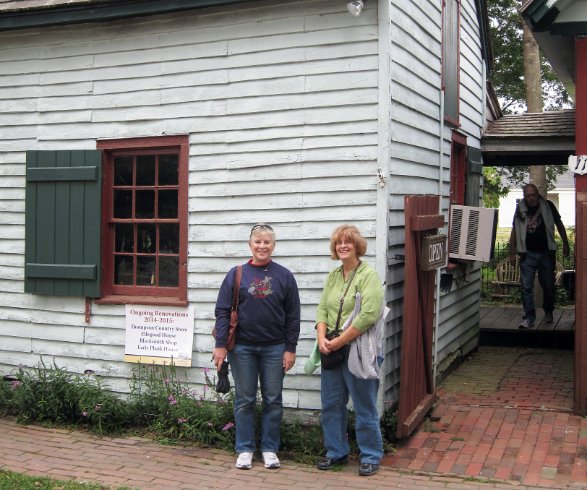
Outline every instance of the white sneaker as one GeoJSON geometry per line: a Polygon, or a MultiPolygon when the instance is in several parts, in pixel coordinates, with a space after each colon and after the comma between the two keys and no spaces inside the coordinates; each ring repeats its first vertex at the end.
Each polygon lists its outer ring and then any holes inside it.
{"type": "Polygon", "coordinates": [[[253,453],[251,452],[243,452],[238,455],[238,457],[236,463],[236,468],[243,469],[249,469],[252,467],[252,463],[253,453]]]}
{"type": "Polygon", "coordinates": [[[263,452],[262,455],[264,463],[265,468],[274,469],[279,468],[280,466],[280,462],[277,456],[274,452],[263,452]]]}
{"type": "Polygon", "coordinates": [[[518,329],[530,329],[534,328],[534,326],[533,322],[526,319],[524,319],[519,325],[518,329]]]}

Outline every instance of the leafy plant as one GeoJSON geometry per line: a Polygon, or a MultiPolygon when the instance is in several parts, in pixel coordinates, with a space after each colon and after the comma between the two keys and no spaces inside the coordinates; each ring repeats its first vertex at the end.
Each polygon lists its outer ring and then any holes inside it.
{"type": "MultiPolygon", "coordinates": [[[[16,415],[20,423],[46,422],[84,427],[101,434],[133,429],[144,431],[160,440],[169,442],[188,441],[233,450],[235,437],[234,410],[234,391],[223,394],[215,392],[216,377],[207,370],[203,373],[207,382],[201,391],[195,391],[185,376],[180,380],[175,366],[137,365],[133,372],[128,399],[120,399],[104,386],[99,377],[90,372],[83,374],[70,373],[54,365],[46,366],[42,360],[37,367],[30,369],[20,368],[0,384],[0,415],[16,415]]],[[[282,453],[287,457],[307,462],[314,461],[323,451],[322,430],[316,420],[285,416],[282,425],[282,453]]],[[[396,414],[393,406],[387,405],[381,421],[381,425],[386,451],[391,451],[396,429],[396,414]]],[[[349,411],[349,439],[352,450],[356,451],[356,439],[354,431],[354,412],[349,411]]],[[[260,398],[256,403],[257,421],[257,433],[259,433],[262,405],[260,398]]]]}
{"type": "Polygon", "coordinates": [[[41,358],[40,365],[30,371],[20,367],[0,391],[0,413],[15,415],[20,423],[35,422],[47,422],[65,424],[83,425],[100,433],[120,431],[127,426],[130,420],[126,404],[104,388],[99,378],[89,375],[79,375],[68,372],[54,365],[48,369],[41,358]]]}

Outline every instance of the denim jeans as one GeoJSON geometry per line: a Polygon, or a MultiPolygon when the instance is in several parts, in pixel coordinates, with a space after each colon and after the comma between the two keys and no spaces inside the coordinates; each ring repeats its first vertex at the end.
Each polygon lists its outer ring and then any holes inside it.
{"type": "Polygon", "coordinates": [[[327,457],[337,459],[348,455],[350,448],[347,435],[347,405],[349,398],[349,393],[352,399],[355,413],[355,428],[361,463],[368,463],[379,464],[383,456],[383,445],[377,403],[379,380],[366,380],[357,378],[348,370],[348,362],[344,362],[340,368],[321,371],[321,397],[322,407],[320,419],[324,435],[324,442],[327,457]]]}
{"type": "Polygon", "coordinates": [[[235,384],[235,394],[234,411],[236,431],[236,439],[235,448],[237,453],[246,452],[255,452],[256,446],[256,440],[255,436],[257,387],[260,380],[263,407],[261,423],[261,450],[275,452],[279,451],[281,422],[283,412],[282,399],[283,379],[284,375],[283,364],[283,356],[285,349],[285,344],[264,346],[236,344],[233,351],[229,352],[228,357],[232,369],[232,373],[235,384]]]}
{"type": "Polygon", "coordinates": [[[529,251],[520,257],[520,274],[522,301],[524,312],[524,319],[534,323],[536,316],[536,311],[533,294],[533,289],[536,273],[538,273],[538,280],[543,290],[543,308],[545,312],[553,312],[555,304],[555,256],[554,252],[541,252],[529,251]]]}

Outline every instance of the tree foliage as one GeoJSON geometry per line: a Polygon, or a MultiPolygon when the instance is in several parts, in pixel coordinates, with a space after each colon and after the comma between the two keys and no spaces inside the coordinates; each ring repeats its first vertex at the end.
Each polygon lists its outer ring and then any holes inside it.
{"type": "MultiPolygon", "coordinates": [[[[524,76],[523,31],[523,20],[519,10],[522,0],[487,0],[487,4],[494,61],[494,69],[489,77],[505,114],[524,113],[527,109],[524,76]]],[[[484,206],[489,207],[498,207],[500,197],[506,196],[511,188],[518,188],[529,181],[529,166],[518,166],[516,167],[493,167],[484,169],[484,206]]],[[[541,56],[542,97],[545,111],[572,108],[572,103],[564,87],[542,54],[541,56]]],[[[546,166],[547,190],[553,190],[558,175],[564,174],[566,166],[546,166]]]]}
{"type": "MultiPolygon", "coordinates": [[[[491,207],[495,208],[499,207],[499,198],[507,195],[512,188],[521,188],[524,184],[529,182],[528,175],[528,167],[520,166],[516,167],[484,167],[483,172],[484,185],[483,202],[485,207],[491,207]]],[[[557,177],[567,171],[568,167],[561,165],[546,166],[547,188],[549,191],[555,188],[557,177]]]]}
{"type": "MultiPolygon", "coordinates": [[[[519,12],[520,0],[487,0],[492,46],[494,57],[494,69],[491,74],[490,78],[502,106],[503,113],[518,113],[526,111],[526,96],[524,84],[523,35],[523,20],[519,12]]],[[[542,54],[541,56],[542,93],[546,111],[572,107],[568,93],[542,54]]]]}

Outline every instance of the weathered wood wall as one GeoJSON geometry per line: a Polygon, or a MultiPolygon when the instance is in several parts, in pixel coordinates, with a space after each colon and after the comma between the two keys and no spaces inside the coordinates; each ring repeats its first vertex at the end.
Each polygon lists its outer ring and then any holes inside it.
{"type": "MultiPolygon", "coordinates": [[[[23,294],[24,254],[25,151],[29,149],[95,149],[96,139],[190,134],[188,289],[196,313],[193,367],[186,372],[194,383],[204,383],[203,368],[211,366],[213,308],[219,286],[228,268],[248,258],[248,234],[251,224],[262,220],[275,226],[278,240],[274,258],[294,272],[301,290],[303,323],[296,371],[286,377],[285,405],[313,410],[319,407],[319,377],[302,375],[302,366],[313,344],[315,309],[326,273],[337,264],[329,259],[328,239],[335,226],[347,222],[356,223],[369,240],[368,262],[388,264],[385,280],[391,310],[387,347],[385,399],[397,401],[402,322],[403,264],[393,258],[404,253],[403,196],[407,194],[442,194],[443,212],[447,213],[450,128],[439,123],[441,56],[441,1],[378,2],[387,18],[380,18],[377,2],[370,2],[359,19],[349,15],[342,0],[309,0],[249,2],[232,6],[121,21],[0,33],[0,298],[0,373],[5,374],[18,365],[35,366],[40,355],[76,372],[92,369],[117,391],[126,392],[133,366],[124,362],[124,305],[93,305],[90,325],[84,322],[84,299],[35,296],[23,294]],[[382,219],[378,214],[377,168],[388,168],[386,202],[389,226],[386,249],[374,247],[382,219]],[[381,68],[383,55],[390,58],[389,101],[380,99],[381,68]],[[381,131],[389,133],[389,148],[382,152],[381,131]],[[377,162],[386,153],[390,162],[377,162]],[[386,28],[390,39],[380,35],[386,28]]],[[[473,0],[463,0],[461,43],[461,129],[476,146],[483,121],[483,75],[477,21],[473,0]]],[[[438,363],[469,347],[476,335],[479,276],[475,270],[467,282],[461,281],[441,298],[438,363]]]]}
{"type": "Polygon", "coordinates": [[[319,408],[319,377],[300,374],[313,342],[315,309],[326,273],[337,264],[329,259],[328,238],[336,225],[346,222],[355,222],[370,240],[369,261],[374,262],[377,137],[377,9],[370,9],[357,19],[347,14],[344,2],[333,1],[257,3],[115,22],[0,33],[0,292],[0,369],[4,374],[20,364],[34,366],[42,355],[75,372],[92,369],[117,391],[127,391],[132,365],[124,364],[124,306],[93,305],[90,325],[84,324],[84,300],[27,295],[23,293],[24,211],[24,162],[26,149],[95,149],[95,139],[182,134],[190,135],[189,242],[188,280],[190,304],[196,309],[193,368],[188,371],[189,378],[201,384],[204,379],[202,368],[211,366],[213,311],[219,285],[230,267],[249,258],[247,242],[250,225],[260,220],[274,224],[278,238],[275,259],[295,272],[303,302],[303,323],[296,374],[287,376],[285,400],[288,407],[319,408]]]}

